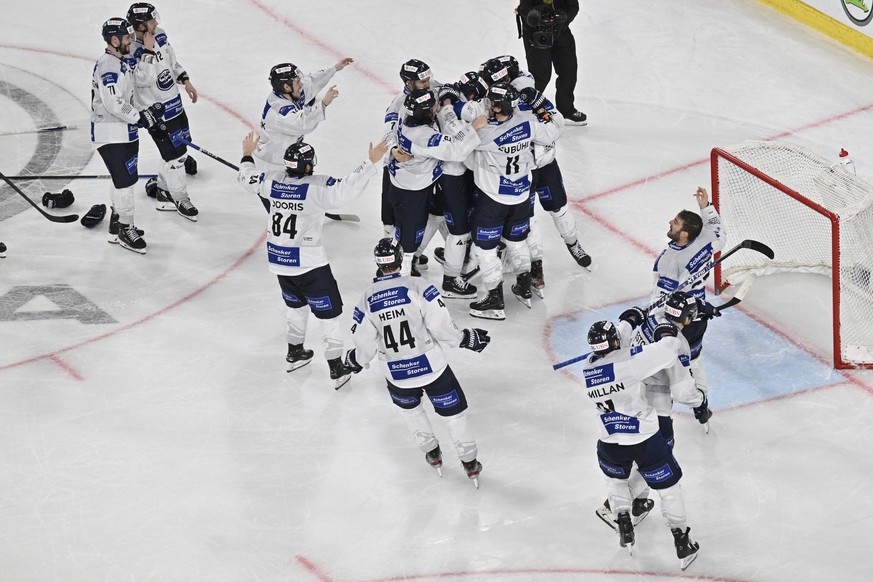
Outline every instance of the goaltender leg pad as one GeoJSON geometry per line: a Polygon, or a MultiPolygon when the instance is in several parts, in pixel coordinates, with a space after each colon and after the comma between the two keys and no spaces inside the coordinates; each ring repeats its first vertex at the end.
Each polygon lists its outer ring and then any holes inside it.
{"type": "Polygon", "coordinates": [[[434,407],[436,413],[441,416],[446,417],[452,416],[460,413],[467,409],[467,403],[464,392],[450,367],[448,365],[441,375],[433,382],[427,385],[423,388],[434,407]]]}
{"type": "Polygon", "coordinates": [[[81,218],[81,224],[87,228],[93,228],[102,221],[106,213],[106,208],[105,204],[100,204],[98,205],[93,205],[91,209],[81,218]]]}

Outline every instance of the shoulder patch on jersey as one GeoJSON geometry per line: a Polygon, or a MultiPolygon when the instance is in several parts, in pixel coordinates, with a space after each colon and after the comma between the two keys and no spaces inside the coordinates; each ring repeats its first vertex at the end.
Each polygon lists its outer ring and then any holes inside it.
{"type": "Polygon", "coordinates": [[[133,56],[134,60],[138,60],[144,52],[144,47],[140,46],[133,52],[133,56]]]}
{"type": "Polygon", "coordinates": [[[690,367],[690,360],[689,356],[684,354],[679,354],[678,358],[683,367],[690,367]]]}
{"type": "Polygon", "coordinates": [[[332,186],[341,181],[337,179],[332,177],[327,177],[325,184],[327,186],[332,186]]]}
{"type": "Polygon", "coordinates": [[[643,349],[642,346],[635,346],[630,349],[630,356],[632,357],[642,352],[643,349]]]}
{"type": "Polygon", "coordinates": [[[384,122],[387,123],[392,122],[396,122],[398,119],[398,114],[395,112],[390,112],[385,115],[384,122]]]}
{"type": "Polygon", "coordinates": [[[168,43],[167,35],[164,33],[158,33],[155,37],[155,44],[162,47],[168,43]]]}
{"type": "Polygon", "coordinates": [[[444,136],[438,133],[434,133],[428,140],[427,147],[435,147],[439,146],[444,136]]]}
{"type": "Polygon", "coordinates": [[[294,105],[288,105],[281,107],[278,111],[278,113],[283,116],[285,116],[289,113],[297,109],[294,105]]]}
{"type": "Polygon", "coordinates": [[[357,307],[355,307],[353,313],[353,320],[358,324],[362,323],[364,315],[364,312],[362,311],[357,307]]]}
{"type": "Polygon", "coordinates": [[[101,75],[101,79],[104,86],[107,86],[116,83],[118,79],[118,74],[114,72],[106,72],[101,75]]]}
{"type": "Polygon", "coordinates": [[[440,293],[434,285],[430,285],[424,290],[423,295],[426,300],[430,302],[439,297],[440,297],[440,293]]]}
{"type": "Polygon", "coordinates": [[[690,274],[693,274],[705,266],[712,257],[713,252],[711,243],[708,243],[700,249],[689,261],[686,266],[686,268],[690,274]]]}

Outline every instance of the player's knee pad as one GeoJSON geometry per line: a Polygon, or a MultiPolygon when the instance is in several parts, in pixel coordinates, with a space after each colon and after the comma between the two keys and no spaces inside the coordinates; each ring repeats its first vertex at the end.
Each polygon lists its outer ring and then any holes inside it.
{"type": "Polygon", "coordinates": [[[666,523],[671,529],[678,528],[684,530],[686,526],[687,516],[680,484],[676,484],[668,488],[657,491],[661,501],[661,513],[666,523]]]}
{"type": "Polygon", "coordinates": [[[531,264],[531,253],[526,241],[513,241],[507,240],[506,243],[508,256],[513,270],[516,273],[530,272],[531,264]]]}
{"type": "Polygon", "coordinates": [[[577,229],[575,219],[570,213],[567,204],[559,209],[549,212],[560,235],[566,244],[571,244],[577,241],[577,229]]]}

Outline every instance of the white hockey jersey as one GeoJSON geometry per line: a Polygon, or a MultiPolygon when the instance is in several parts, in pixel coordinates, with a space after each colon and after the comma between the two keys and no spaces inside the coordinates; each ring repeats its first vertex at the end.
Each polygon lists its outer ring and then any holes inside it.
{"type": "Polygon", "coordinates": [[[359,165],[351,174],[343,178],[335,178],[324,175],[317,175],[298,177],[277,171],[259,172],[252,161],[248,158],[241,163],[238,180],[245,189],[268,201],[270,205],[268,224],[267,253],[270,271],[279,275],[300,275],[314,268],[329,264],[322,243],[322,233],[325,210],[337,208],[351,202],[363,192],[370,178],[377,174],[377,168],[368,160],[359,165]]]}
{"type": "MultiPolygon", "coordinates": [[[[540,121],[533,113],[516,109],[508,120],[500,122],[490,118],[488,125],[477,131],[481,141],[468,161],[474,173],[474,181],[478,189],[501,204],[514,205],[528,202],[531,183],[531,171],[535,166],[532,143],[547,145],[558,139],[564,128],[564,118],[557,112],[548,123],[540,121]]],[[[487,110],[481,100],[465,103],[462,109],[461,119],[469,123],[479,115],[487,114],[487,110]]]]}
{"type": "Polygon", "coordinates": [[[169,44],[166,33],[160,28],[156,28],[155,35],[154,57],[145,53],[143,41],[134,37],[131,47],[131,57],[125,60],[135,69],[135,81],[136,85],[135,100],[138,109],[144,109],[159,101],[164,104],[163,119],[169,120],[179,116],[183,110],[181,95],[177,85],[179,78],[185,74],[185,69],[178,62],[173,47],[169,44]]]}
{"type": "MultiPolygon", "coordinates": [[[[549,144],[545,144],[534,142],[532,149],[536,168],[541,168],[554,161],[556,154],[556,142],[554,141],[549,144]]],[[[529,73],[522,71],[522,73],[511,82],[512,86],[518,90],[526,88],[535,88],[535,82],[533,78],[529,73]]],[[[548,100],[546,110],[553,116],[557,113],[555,106],[548,100]]],[[[519,109],[531,111],[531,109],[526,103],[519,103],[519,109]]]]}
{"type": "Polygon", "coordinates": [[[139,112],[134,105],[134,85],[133,72],[128,64],[122,59],[114,55],[107,49],[95,64],[92,77],[91,114],[91,140],[95,147],[111,143],[128,143],[138,140],[138,130],[139,112]]]}
{"type": "MultiPolygon", "coordinates": [[[[658,432],[659,426],[655,409],[647,399],[643,380],[664,369],[674,366],[681,347],[679,338],[667,337],[655,343],[615,350],[602,357],[593,354],[587,359],[583,373],[587,395],[596,406],[601,434],[600,441],[624,445],[639,444],[658,432]]],[[[684,376],[671,385],[671,392],[675,400],[693,407],[699,406],[703,400],[702,393],[695,388],[693,379],[686,369],[682,368],[684,376]]]]}
{"type": "MultiPolygon", "coordinates": [[[[643,381],[647,388],[659,387],[669,394],[669,387],[684,380],[691,366],[691,349],[685,336],[677,329],[677,339],[679,343],[677,360],[672,366],[659,371],[643,381]]],[[[661,324],[671,324],[662,314],[657,316],[650,316],[634,330],[628,322],[622,321],[616,326],[621,336],[621,345],[627,345],[634,347],[655,343],[654,330],[661,324]]],[[[658,404],[652,402],[658,410],[658,404]]],[[[667,405],[667,411],[672,407],[667,405]]],[[[659,413],[665,412],[659,409],[659,413]]]]}
{"type": "Polygon", "coordinates": [[[421,190],[433,184],[442,175],[442,161],[462,162],[470,155],[475,147],[480,144],[480,139],[475,130],[467,123],[454,135],[442,134],[434,125],[409,126],[401,122],[397,127],[397,145],[405,152],[412,154],[412,159],[401,163],[392,158],[388,166],[391,181],[394,186],[407,190],[421,190]]]}
{"type": "Polygon", "coordinates": [[[337,71],[333,66],[313,73],[303,75],[303,85],[300,98],[293,101],[272,91],[268,96],[261,116],[260,129],[260,140],[253,155],[260,168],[278,170],[284,167],[284,152],[290,145],[303,139],[305,135],[313,131],[326,117],[326,112],[321,100],[316,100],[317,96],[327,85],[337,71]]]}
{"type": "Polygon", "coordinates": [[[379,365],[386,378],[394,385],[401,388],[421,387],[435,381],[448,365],[442,346],[458,347],[464,335],[454,323],[436,287],[427,281],[397,273],[377,278],[367,289],[354,309],[352,330],[358,364],[364,365],[378,355],[379,365]]]}
{"type": "MultiPolygon", "coordinates": [[[[671,242],[656,260],[653,267],[654,287],[651,302],[653,303],[663,296],[676,290],[683,282],[706,266],[716,252],[720,251],[725,245],[725,232],[715,207],[711,204],[700,210],[703,223],[702,231],[695,240],[683,247],[671,242]]],[[[693,286],[684,290],[702,301],[705,300],[705,280],[702,279],[693,286]]],[[[664,310],[660,308],[655,313],[664,310]]]]}

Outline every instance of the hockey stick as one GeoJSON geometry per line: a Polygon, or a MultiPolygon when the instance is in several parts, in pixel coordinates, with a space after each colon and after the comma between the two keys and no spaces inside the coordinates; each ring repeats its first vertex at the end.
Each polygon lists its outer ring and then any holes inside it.
{"type": "MultiPolygon", "coordinates": [[[[212,158],[230,168],[238,172],[240,169],[239,167],[189,141],[182,139],[182,142],[207,156],[212,158]]],[[[352,222],[360,222],[360,218],[356,215],[352,214],[339,214],[325,213],[325,216],[333,220],[352,222]]]]}
{"type": "MultiPolygon", "coordinates": [[[[34,180],[63,180],[86,179],[111,179],[111,175],[105,174],[100,175],[46,175],[24,176],[7,176],[8,179],[21,181],[34,180]]],[[[146,179],[157,178],[157,174],[139,174],[139,179],[146,179]]]]}
{"type": "Polygon", "coordinates": [[[21,196],[47,219],[52,222],[63,223],[76,222],[79,218],[77,214],[58,216],[49,214],[44,211],[21,191],[14,183],[1,172],[0,173],[0,178],[21,196]]]}
{"type": "Polygon", "coordinates": [[[8,136],[41,133],[76,129],[77,125],[56,125],[54,126],[46,126],[29,129],[0,132],[0,136],[8,136]]]}
{"type": "MultiPolygon", "coordinates": [[[[683,290],[691,286],[705,278],[711,269],[741,249],[750,249],[765,255],[770,259],[773,259],[775,255],[771,248],[760,242],[750,239],[746,239],[728,251],[724,253],[716,260],[711,259],[698,271],[677,287],[674,292],[683,290]]],[[[553,365],[553,369],[557,370],[585,359],[592,353],[587,353],[553,365]]],[[[658,300],[646,307],[644,311],[648,313],[657,308],[662,306],[666,303],[667,297],[666,295],[658,300]]],[[[732,299],[718,309],[729,307],[739,302],[732,299]]]]}

